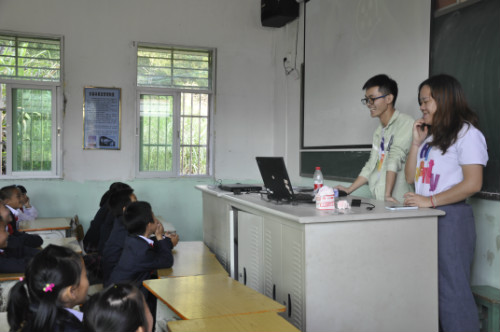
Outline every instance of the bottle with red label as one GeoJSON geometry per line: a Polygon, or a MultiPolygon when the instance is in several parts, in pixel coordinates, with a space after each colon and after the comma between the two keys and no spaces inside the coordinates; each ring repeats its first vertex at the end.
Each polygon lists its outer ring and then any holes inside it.
{"type": "Polygon", "coordinates": [[[315,170],[313,177],[314,185],[314,193],[316,194],[323,185],[323,175],[320,167],[316,167],[315,170]]]}

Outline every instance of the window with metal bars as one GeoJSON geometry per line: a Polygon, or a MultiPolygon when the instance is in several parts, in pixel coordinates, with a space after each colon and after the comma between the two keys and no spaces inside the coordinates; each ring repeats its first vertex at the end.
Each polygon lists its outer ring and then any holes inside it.
{"type": "Polygon", "coordinates": [[[61,78],[62,39],[24,36],[0,33],[0,109],[2,124],[0,132],[2,157],[1,162],[1,177],[6,178],[57,176],[59,172],[58,143],[57,129],[58,125],[58,113],[57,102],[62,95],[61,78]]]}
{"type": "Polygon", "coordinates": [[[210,171],[209,161],[210,157],[210,116],[213,102],[214,70],[214,50],[151,46],[147,45],[139,45],[137,49],[137,81],[139,120],[139,174],[143,176],[166,176],[208,175],[210,171]]]}

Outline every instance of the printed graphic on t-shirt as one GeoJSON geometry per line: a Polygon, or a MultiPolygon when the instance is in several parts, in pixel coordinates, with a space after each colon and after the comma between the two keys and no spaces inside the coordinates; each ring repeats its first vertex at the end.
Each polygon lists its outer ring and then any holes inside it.
{"type": "Polygon", "coordinates": [[[391,146],[393,141],[394,135],[391,135],[390,139],[387,146],[387,151],[385,151],[385,140],[384,136],[382,136],[379,152],[379,158],[377,162],[377,171],[381,171],[383,163],[385,158],[386,152],[389,153],[391,146]]]}
{"type": "Polygon", "coordinates": [[[435,165],[434,159],[429,159],[429,155],[432,148],[428,143],[425,143],[420,152],[420,163],[416,169],[415,180],[417,182],[419,182],[421,177],[421,182],[424,184],[429,184],[430,186],[429,192],[434,192],[439,182],[440,174],[433,174],[433,168],[435,165]]]}

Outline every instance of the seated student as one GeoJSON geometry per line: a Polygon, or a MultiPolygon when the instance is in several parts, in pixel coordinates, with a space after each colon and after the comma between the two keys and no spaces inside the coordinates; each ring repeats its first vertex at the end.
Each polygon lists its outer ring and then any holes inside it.
{"type": "Polygon", "coordinates": [[[84,264],[82,258],[71,249],[59,246],[50,245],[36,255],[26,269],[25,278],[14,285],[10,292],[7,307],[7,317],[11,331],[27,332],[58,331],[63,332],[83,331],[83,313],[70,309],[81,304],[86,300],[89,285],[84,264]]]}
{"type": "Polygon", "coordinates": [[[22,195],[21,200],[22,207],[19,209],[18,218],[18,223],[19,221],[30,220],[35,220],[38,216],[38,212],[36,208],[30,203],[30,199],[27,195],[27,191],[25,187],[21,185],[17,185],[18,189],[20,190],[22,195]]]}
{"type": "Polygon", "coordinates": [[[4,205],[0,203],[0,273],[11,273],[24,272],[28,262],[39,250],[29,247],[21,246],[7,250],[9,233],[6,230],[6,225],[11,219],[11,215],[9,210],[4,205]]]}
{"type": "Polygon", "coordinates": [[[135,194],[133,193],[133,189],[125,189],[113,193],[110,197],[108,203],[111,212],[115,217],[113,227],[110,235],[104,247],[102,259],[103,283],[105,287],[109,285],[109,278],[113,270],[120,258],[125,240],[128,235],[128,232],[123,222],[123,213],[126,207],[132,202],[137,201],[135,194]]]}
{"type": "Polygon", "coordinates": [[[114,284],[99,293],[93,295],[87,302],[85,308],[83,324],[85,332],[106,332],[110,331],[117,332],[151,332],[153,329],[153,318],[143,294],[135,286],[127,284],[114,284]]]}
{"type": "Polygon", "coordinates": [[[130,204],[126,209],[124,213],[124,222],[129,234],[125,241],[124,247],[119,261],[112,273],[110,279],[110,283],[127,282],[131,282],[146,294],[147,292],[142,285],[143,281],[151,278],[152,271],[162,268],[170,268],[173,264],[173,256],[171,250],[178,242],[179,238],[177,234],[170,234],[165,232],[163,227],[154,216],[150,203],[139,201],[130,204]],[[156,241],[149,238],[153,233],[156,241]]]}
{"type": "Polygon", "coordinates": [[[21,191],[16,185],[10,185],[12,186],[7,186],[0,189],[0,199],[10,211],[12,217],[12,221],[7,224],[9,235],[10,233],[9,243],[8,247],[11,247],[11,245],[22,245],[34,248],[39,248],[43,243],[43,239],[39,236],[34,234],[30,234],[18,231],[18,223],[17,218],[18,210],[22,205],[21,201],[22,195],[21,191]]]}
{"type": "Polygon", "coordinates": [[[101,226],[105,223],[106,217],[109,213],[108,200],[111,194],[117,190],[126,189],[131,189],[130,185],[120,182],[115,182],[110,185],[109,190],[104,193],[102,197],[99,205],[99,209],[91,222],[90,226],[85,235],[83,240],[85,252],[90,253],[97,252],[100,241],[101,233],[101,226]]]}

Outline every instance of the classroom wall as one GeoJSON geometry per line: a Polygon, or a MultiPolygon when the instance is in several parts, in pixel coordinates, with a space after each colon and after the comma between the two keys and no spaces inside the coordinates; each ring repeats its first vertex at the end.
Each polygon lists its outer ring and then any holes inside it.
{"type": "MultiPolygon", "coordinates": [[[[239,1],[229,0],[93,0],[79,1],[57,0],[20,0],[16,1],[0,1],[0,30],[64,36],[65,88],[66,105],[63,123],[63,179],[15,181],[26,186],[41,216],[78,215],[86,229],[98,207],[99,199],[112,181],[125,181],[135,188],[138,198],[150,201],[156,213],[173,223],[178,229],[182,240],[202,240],[200,194],[192,188],[197,184],[213,183],[213,177],[195,178],[137,179],[135,175],[137,159],[136,139],[135,68],[135,53],[134,42],[144,42],[217,48],[217,65],[216,106],[212,121],[215,136],[213,169],[215,179],[258,179],[258,172],[254,156],[273,154],[274,78],[273,29],[262,27],[260,23],[260,2],[252,0],[239,1]],[[82,118],[83,88],[88,85],[104,87],[118,87],[122,89],[122,110],[121,151],[82,150],[82,118]]],[[[1,180],[0,185],[11,184],[11,180],[1,180]]]]}

